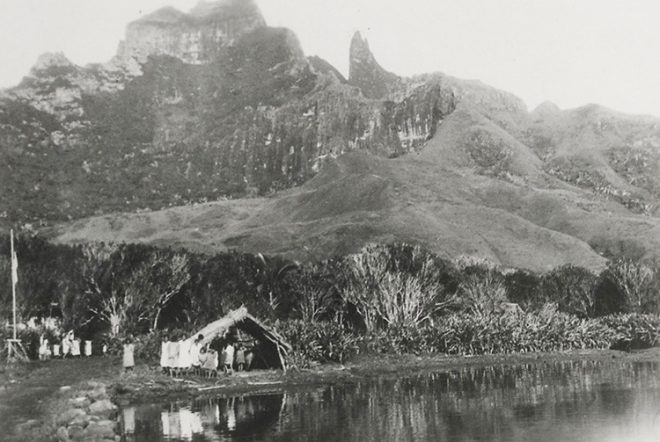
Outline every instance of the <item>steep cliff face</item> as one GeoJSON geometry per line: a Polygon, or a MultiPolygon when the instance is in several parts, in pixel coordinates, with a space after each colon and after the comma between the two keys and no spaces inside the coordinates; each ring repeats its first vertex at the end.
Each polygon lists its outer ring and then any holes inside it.
{"type": "Polygon", "coordinates": [[[390,158],[418,149],[435,131],[442,118],[454,109],[454,95],[444,76],[405,83],[399,78],[397,92],[382,100],[366,99],[360,88],[350,85],[336,69],[318,57],[306,58],[297,39],[290,30],[267,27],[252,1],[226,1],[200,4],[187,15],[171,8],[161,9],[128,26],[126,44],[110,63],[79,68],[60,54],[43,56],[27,78],[0,102],[0,125],[5,148],[0,151],[13,170],[21,170],[21,180],[7,173],[1,178],[6,190],[0,196],[8,209],[7,220],[55,220],[123,210],[152,209],[220,198],[263,194],[303,183],[343,152],[364,149],[390,158]],[[214,36],[193,58],[189,49],[182,50],[182,35],[192,30],[214,36]],[[31,116],[16,122],[17,108],[31,116]],[[149,33],[155,30],[166,40],[160,40],[149,33]],[[43,184],[35,186],[24,185],[32,180],[43,184]]]}
{"type": "Polygon", "coordinates": [[[118,53],[119,58],[134,58],[144,63],[149,55],[166,55],[178,58],[187,63],[197,64],[210,62],[217,54],[219,50],[234,43],[246,34],[267,24],[253,0],[223,0],[218,2],[200,2],[187,14],[170,7],[160,9],[128,25],[125,41],[121,43],[118,53]]]}
{"type": "MultiPolygon", "coordinates": [[[[551,254],[555,262],[602,262],[589,246],[600,253],[623,241],[637,251],[654,246],[660,205],[660,119],[621,115],[593,105],[564,112],[549,103],[530,113],[519,98],[476,81],[461,80],[439,73],[403,78],[383,70],[359,33],[353,38],[349,79],[319,57],[306,57],[291,30],[267,27],[252,0],[227,0],[200,4],[187,14],[167,7],[128,25],[125,43],[109,63],[79,67],[60,54],[45,54],[19,85],[0,94],[0,226],[73,219],[116,212],[141,212],[208,201],[270,195],[258,200],[264,211],[243,222],[242,201],[218,205],[220,211],[229,210],[203,241],[223,237],[220,247],[242,247],[252,250],[284,251],[297,259],[308,244],[328,241],[318,257],[351,250],[363,241],[392,238],[433,244],[434,248],[460,254],[477,253],[518,265],[532,259],[539,268],[551,254]],[[520,252],[527,244],[539,252],[531,258],[520,252]],[[619,227],[610,228],[614,214],[619,227]]],[[[168,239],[151,235],[153,242],[181,244],[173,231],[168,239]]],[[[139,232],[129,232],[128,239],[141,237],[139,232]]]]}

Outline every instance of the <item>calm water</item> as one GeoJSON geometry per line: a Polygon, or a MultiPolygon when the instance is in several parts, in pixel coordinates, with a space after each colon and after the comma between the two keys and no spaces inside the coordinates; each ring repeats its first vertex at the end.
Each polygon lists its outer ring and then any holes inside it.
{"type": "Polygon", "coordinates": [[[660,368],[657,363],[563,362],[565,363],[477,368],[446,372],[421,374],[399,378],[374,378],[356,383],[257,396],[223,397],[185,402],[143,405],[121,409],[126,441],[464,441],[541,441],[660,442],[660,368]]]}

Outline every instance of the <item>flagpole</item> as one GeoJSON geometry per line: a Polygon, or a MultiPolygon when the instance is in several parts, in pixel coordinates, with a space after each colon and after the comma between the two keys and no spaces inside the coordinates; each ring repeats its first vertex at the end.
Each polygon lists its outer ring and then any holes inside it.
{"type": "Polygon", "coordinates": [[[13,311],[13,339],[16,340],[17,338],[16,312],[16,284],[15,277],[16,271],[15,266],[17,265],[15,252],[14,249],[14,242],[13,229],[10,229],[11,258],[12,268],[12,289],[13,311]]]}

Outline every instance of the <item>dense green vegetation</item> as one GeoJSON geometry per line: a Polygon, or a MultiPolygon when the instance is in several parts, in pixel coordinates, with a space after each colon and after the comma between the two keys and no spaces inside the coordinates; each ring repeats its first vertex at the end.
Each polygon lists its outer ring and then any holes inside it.
{"type": "MultiPolygon", "coordinates": [[[[56,245],[32,236],[17,239],[19,260],[18,313],[23,320],[33,317],[60,317],[62,330],[74,329],[80,337],[111,343],[129,333],[139,336],[138,355],[153,356],[162,329],[191,331],[244,304],[250,312],[275,326],[294,346],[293,363],[300,366],[316,361],[342,361],[358,352],[478,354],[606,348],[629,348],[654,346],[660,338],[659,272],[656,266],[624,259],[614,260],[599,275],[569,264],[540,275],[523,270],[501,269],[484,260],[466,258],[451,262],[410,244],[369,245],[358,253],[315,263],[301,264],[272,257],[231,252],[212,256],[132,244],[92,244],[76,246],[56,245]]],[[[11,300],[8,238],[0,242],[0,310],[3,318],[11,318],[11,300]]],[[[34,355],[40,330],[25,330],[24,337],[34,355]]]]}

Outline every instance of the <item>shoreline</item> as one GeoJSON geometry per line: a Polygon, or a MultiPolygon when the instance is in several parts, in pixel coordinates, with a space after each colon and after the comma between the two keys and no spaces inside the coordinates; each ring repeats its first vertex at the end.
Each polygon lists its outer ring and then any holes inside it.
{"type": "Polygon", "coordinates": [[[230,376],[219,374],[219,378],[210,380],[193,376],[172,379],[153,370],[142,367],[133,374],[116,380],[112,384],[113,400],[120,405],[136,404],[161,400],[174,400],[211,395],[221,395],[226,396],[234,394],[251,395],[310,386],[318,386],[352,382],[379,376],[404,376],[427,372],[439,372],[483,367],[581,361],[660,362],[660,348],[654,348],[629,352],[614,350],[591,350],[543,353],[538,352],[530,353],[503,354],[468,356],[432,355],[403,355],[399,356],[386,354],[362,355],[344,364],[331,363],[323,364],[307,369],[291,369],[285,373],[279,370],[259,370],[247,372],[236,372],[230,376]]]}
{"type": "Polygon", "coordinates": [[[15,437],[8,440],[51,440],[68,441],[65,435],[84,434],[92,421],[94,425],[90,432],[105,432],[102,440],[117,440],[120,430],[118,421],[112,417],[120,407],[148,402],[173,401],[212,396],[255,395],[343,383],[350,383],[379,376],[402,377],[429,372],[439,372],[491,366],[507,366],[578,361],[591,361],[632,363],[637,362],[660,362],[660,348],[627,352],[612,350],[592,350],[546,353],[524,353],[468,356],[428,355],[361,355],[344,364],[324,364],[301,370],[291,369],[286,373],[276,370],[258,370],[247,372],[236,372],[229,376],[220,374],[218,378],[208,379],[192,376],[181,378],[171,378],[161,373],[158,367],[143,363],[137,365],[134,372],[127,374],[121,373],[121,359],[114,357],[103,357],[75,360],[39,362],[16,374],[27,379],[11,379],[12,373],[3,372],[3,377],[8,378],[8,386],[0,392],[0,399],[5,398],[7,388],[17,391],[38,388],[30,379],[38,379],[41,384],[52,384],[53,390],[30,408],[32,415],[21,417],[19,412],[13,431],[15,437]],[[57,384],[58,377],[65,371],[77,370],[68,380],[73,378],[77,381],[62,385],[57,384]],[[87,416],[96,416],[90,406],[98,401],[102,401],[100,417],[82,418],[83,414],[72,410],[79,409],[87,416]],[[110,438],[109,429],[114,431],[114,438],[110,438]],[[66,412],[76,419],[68,419],[66,412]]]}

